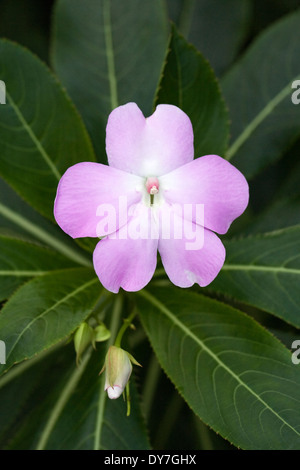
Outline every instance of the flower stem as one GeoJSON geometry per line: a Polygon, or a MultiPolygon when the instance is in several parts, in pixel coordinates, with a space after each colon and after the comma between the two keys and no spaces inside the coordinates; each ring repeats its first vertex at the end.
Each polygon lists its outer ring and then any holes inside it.
{"type": "MultiPolygon", "coordinates": [[[[100,380],[99,399],[97,409],[97,413],[95,426],[94,441],[94,450],[100,450],[101,446],[102,428],[104,419],[105,403],[107,396],[104,390],[105,377],[104,374],[100,380]]],[[[123,299],[121,295],[117,295],[113,308],[111,321],[110,325],[111,337],[108,342],[108,346],[113,345],[113,339],[117,330],[119,324],[122,311],[123,303],[123,299]]]]}
{"type": "Polygon", "coordinates": [[[127,417],[130,416],[131,406],[130,392],[129,385],[129,381],[126,385],[126,393],[127,409],[127,417]]]}
{"type": "Polygon", "coordinates": [[[136,310],[134,310],[129,316],[129,317],[125,319],[123,324],[119,331],[114,344],[116,347],[120,347],[122,338],[124,334],[127,329],[131,324],[133,319],[136,315],[136,310]]]}

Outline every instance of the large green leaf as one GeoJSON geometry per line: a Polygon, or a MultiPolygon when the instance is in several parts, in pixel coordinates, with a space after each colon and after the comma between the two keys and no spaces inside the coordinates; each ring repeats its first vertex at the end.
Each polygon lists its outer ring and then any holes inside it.
{"type": "Polygon", "coordinates": [[[300,79],[299,51],[300,43],[300,10],[286,17],[273,25],[257,39],[237,64],[230,70],[221,83],[225,98],[229,107],[232,124],[232,142],[226,157],[231,160],[247,177],[251,177],[260,170],[281,156],[284,152],[300,135],[300,107],[292,103],[291,97],[294,90],[291,86],[294,80],[300,79]]]}
{"type": "Polygon", "coordinates": [[[263,235],[225,242],[226,250],[226,261],[221,271],[209,288],[226,294],[246,303],[267,311],[298,327],[300,327],[300,226],[296,226],[289,229],[280,230],[263,235]]]}
{"type": "Polygon", "coordinates": [[[86,3],[79,0],[58,0],[55,11],[52,59],[55,70],[67,89],[83,117],[89,131],[98,156],[102,161],[106,163],[104,139],[108,115],[114,107],[132,101],[136,102],[146,115],[151,114],[153,97],[159,77],[167,43],[167,24],[163,0],[154,0],[143,2],[136,0],[121,1],[117,0],[90,0],[86,3]]]}
{"type": "Polygon", "coordinates": [[[235,445],[245,449],[300,449],[300,416],[299,405],[300,383],[300,369],[291,362],[291,353],[274,337],[248,316],[224,304],[197,294],[174,288],[166,290],[157,288],[154,295],[148,291],[142,291],[135,296],[142,322],[161,364],[179,391],[196,414],[207,424],[235,445]]]}
{"type": "Polygon", "coordinates": [[[56,270],[63,268],[75,267],[76,264],[52,250],[14,238],[4,236],[0,234],[0,301],[9,297],[16,288],[31,277],[39,276],[44,274],[48,271],[56,270]]]}
{"type": "Polygon", "coordinates": [[[81,161],[91,161],[95,159],[90,141],[80,118],[74,107],[57,81],[44,64],[31,53],[22,47],[10,42],[1,40],[0,45],[0,75],[6,86],[6,104],[0,107],[0,143],[1,147],[0,174],[24,199],[45,216],[53,220],[53,205],[58,182],[63,172],[71,165],[81,161]]]}
{"type": "Polygon", "coordinates": [[[156,104],[163,103],[173,104],[185,111],[190,118],[193,125],[194,135],[195,157],[199,157],[208,154],[217,154],[222,156],[226,149],[228,137],[228,118],[227,111],[218,86],[216,79],[210,66],[206,59],[190,44],[181,35],[177,33],[175,27],[173,27],[169,45],[169,49],[158,90],[156,100],[156,104]]]}
{"type": "Polygon", "coordinates": [[[103,291],[101,286],[93,271],[87,268],[75,268],[56,271],[33,279],[19,289],[4,306],[0,314],[0,331],[1,339],[6,343],[6,364],[0,367],[1,373],[10,368],[13,364],[31,357],[61,340],[68,337],[83,320],[89,315],[103,291]]]}
{"type": "Polygon", "coordinates": [[[103,377],[98,375],[103,363],[106,345],[97,348],[97,352],[90,356],[84,357],[82,363],[76,368],[74,347],[70,345],[59,350],[29,367],[22,373],[22,363],[0,379],[0,411],[2,418],[0,426],[0,443],[2,449],[13,449],[90,450],[96,448],[108,450],[120,450],[147,449],[149,446],[144,426],[139,409],[138,400],[133,377],[130,382],[131,398],[131,415],[126,417],[126,404],[122,399],[116,400],[108,400],[103,385],[103,377]],[[11,373],[17,374],[13,380],[8,380],[11,373]],[[101,414],[99,421],[98,416],[99,405],[101,414]],[[2,386],[2,380],[7,381],[2,386]]]}
{"type": "Polygon", "coordinates": [[[201,51],[205,57],[209,60],[217,75],[219,75],[224,72],[235,58],[244,40],[249,28],[249,20],[251,16],[251,5],[249,0],[225,0],[199,0],[195,1],[175,0],[167,0],[168,8],[171,18],[177,25],[181,33],[201,51]]]}

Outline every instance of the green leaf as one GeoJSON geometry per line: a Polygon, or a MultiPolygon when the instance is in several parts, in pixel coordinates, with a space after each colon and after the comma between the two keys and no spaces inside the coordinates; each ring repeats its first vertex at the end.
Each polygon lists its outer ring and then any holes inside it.
{"type": "Polygon", "coordinates": [[[223,293],[246,303],[267,311],[298,327],[300,326],[300,292],[299,288],[300,278],[300,225],[287,229],[280,230],[266,234],[225,242],[226,252],[226,261],[221,271],[215,280],[210,284],[208,289],[223,293]]]}
{"type": "Polygon", "coordinates": [[[291,98],[294,91],[291,86],[294,80],[300,79],[299,55],[300,33],[299,25],[300,17],[300,10],[286,17],[273,25],[253,43],[242,58],[231,70],[222,81],[222,87],[226,101],[229,107],[232,124],[232,140],[227,156],[247,177],[251,177],[281,156],[285,151],[300,135],[300,108],[292,102],[291,98]]]}
{"type": "Polygon", "coordinates": [[[226,108],[219,89],[217,81],[209,64],[200,53],[179,34],[173,25],[169,46],[169,49],[158,90],[155,104],[164,103],[176,105],[184,111],[190,118],[193,126],[194,134],[195,157],[199,157],[207,154],[217,154],[222,156],[226,150],[228,137],[228,117],[226,108]]]}
{"type": "Polygon", "coordinates": [[[43,215],[53,220],[53,206],[58,182],[61,176],[68,167],[80,161],[91,161],[96,160],[88,136],[79,116],[69,99],[55,78],[44,64],[31,53],[22,47],[10,42],[1,40],[0,45],[0,75],[6,86],[6,105],[0,106],[0,137],[1,147],[0,174],[21,196],[43,215]]]}
{"type": "Polygon", "coordinates": [[[91,136],[97,155],[102,162],[106,162],[104,139],[108,114],[117,106],[132,101],[136,102],[146,115],[152,112],[153,97],[159,77],[167,43],[167,24],[163,0],[144,1],[141,9],[141,0],[129,0],[125,2],[117,0],[90,0],[86,5],[80,0],[59,0],[55,9],[52,60],[55,70],[70,94],[82,116],[91,136]]]}
{"type": "Polygon", "coordinates": [[[252,319],[239,311],[216,301],[191,292],[172,288],[155,290],[155,296],[147,291],[141,291],[135,296],[141,319],[153,347],[162,366],[190,407],[202,420],[225,438],[237,446],[246,449],[300,449],[300,416],[299,405],[300,379],[299,368],[291,362],[291,353],[276,339],[252,319]]]}
{"type": "Polygon", "coordinates": [[[251,14],[251,5],[249,0],[227,0],[225,3],[224,0],[169,0],[167,3],[171,17],[187,40],[193,43],[196,47],[210,62],[217,75],[222,74],[234,60],[244,40],[249,28],[249,21],[251,14]]]}
{"type": "Polygon", "coordinates": [[[20,240],[0,235],[0,301],[9,297],[15,289],[25,281],[32,277],[43,275],[49,271],[56,270],[63,268],[75,267],[76,264],[52,250],[20,240]]]}
{"type": "Polygon", "coordinates": [[[4,372],[14,364],[31,357],[67,337],[88,317],[104,290],[95,276],[94,271],[87,268],[78,268],[57,271],[41,276],[30,281],[18,290],[9,300],[2,309],[0,316],[0,323],[1,339],[6,343],[6,365],[0,366],[0,373],[4,372]]]}
{"type": "Polygon", "coordinates": [[[243,230],[243,234],[248,235],[262,233],[282,229],[300,224],[300,213],[299,209],[300,205],[300,195],[296,195],[291,193],[290,197],[277,199],[269,206],[257,217],[250,220],[245,230],[243,230]]]}
{"type": "Polygon", "coordinates": [[[80,360],[83,353],[87,348],[89,346],[93,343],[93,347],[94,345],[95,347],[94,332],[92,328],[87,322],[83,322],[83,324],[82,322],[76,331],[75,331],[73,339],[74,341],[74,346],[76,353],[76,362],[78,366],[80,360]]]}

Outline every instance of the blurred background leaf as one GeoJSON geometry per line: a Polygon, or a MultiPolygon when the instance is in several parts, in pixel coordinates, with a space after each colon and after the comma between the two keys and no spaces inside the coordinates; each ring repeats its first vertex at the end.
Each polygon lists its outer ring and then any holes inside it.
{"type": "Polygon", "coordinates": [[[300,116],[299,109],[291,100],[293,90],[291,86],[294,80],[300,79],[300,67],[298,57],[299,53],[300,31],[298,27],[300,19],[300,10],[289,15],[272,26],[259,37],[226,75],[221,83],[226,102],[229,108],[232,122],[231,130],[232,136],[231,144],[227,153],[227,158],[242,171],[247,178],[251,178],[261,170],[284,154],[287,149],[300,137],[300,116]]]}
{"type": "Polygon", "coordinates": [[[84,3],[80,0],[58,0],[54,14],[53,42],[52,47],[52,62],[55,70],[81,114],[91,136],[98,159],[105,164],[107,161],[104,150],[105,129],[109,113],[116,107],[131,101],[136,102],[146,116],[152,114],[152,103],[167,45],[168,25],[163,0],[146,1],[142,3],[138,0],[128,0],[124,3],[117,0],[90,0],[84,3]]]}
{"type": "Polygon", "coordinates": [[[300,224],[300,188],[299,184],[300,176],[300,163],[299,159],[300,147],[300,140],[297,140],[293,146],[286,152],[280,160],[271,165],[250,181],[250,187],[252,215],[242,230],[245,235],[268,232],[300,224]]]}
{"type": "Polygon", "coordinates": [[[49,50],[50,21],[54,0],[44,0],[40,3],[35,0],[0,0],[0,36],[11,39],[27,47],[44,61],[48,61],[49,50]]]}
{"type": "Polygon", "coordinates": [[[170,18],[175,22],[181,32],[190,43],[191,41],[200,52],[208,59],[216,74],[219,76],[229,67],[238,54],[245,42],[250,26],[252,18],[252,8],[251,1],[247,0],[211,0],[168,0],[167,3],[170,18]]]}
{"type": "Polygon", "coordinates": [[[186,41],[182,35],[178,34],[173,25],[168,51],[157,92],[155,104],[164,103],[176,105],[188,115],[192,122],[194,134],[194,150],[195,158],[209,154],[223,155],[226,151],[229,134],[229,128],[228,113],[213,72],[208,62],[193,46],[186,41]]]}

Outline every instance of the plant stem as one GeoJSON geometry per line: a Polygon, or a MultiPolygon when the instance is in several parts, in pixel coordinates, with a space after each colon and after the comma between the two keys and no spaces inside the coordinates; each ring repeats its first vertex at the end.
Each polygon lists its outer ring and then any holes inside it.
{"type": "Polygon", "coordinates": [[[124,334],[128,327],[130,326],[133,319],[136,315],[137,312],[134,310],[129,316],[129,317],[125,319],[123,324],[119,331],[114,344],[117,347],[121,347],[121,341],[124,334]]]}
{"type": "MultiPolygon", "coordinates": [[[[107,395],[104,390],[105,376],[104,374],[100,381],[99,398],[97,412],[95,431],[94,450],[100,450],[101,446],[101,435],[103,423],[103,419],[105,407],[105,402],[107,398],[107,395]]],[[[113,344],[113,338],[115,337],[120,321],[122,311],[123,303],[123,299],[121,295],[117,295],[112,313],[112,318],[110,326],[111,336],[108,342],[108,347],[113,344]]]]}

